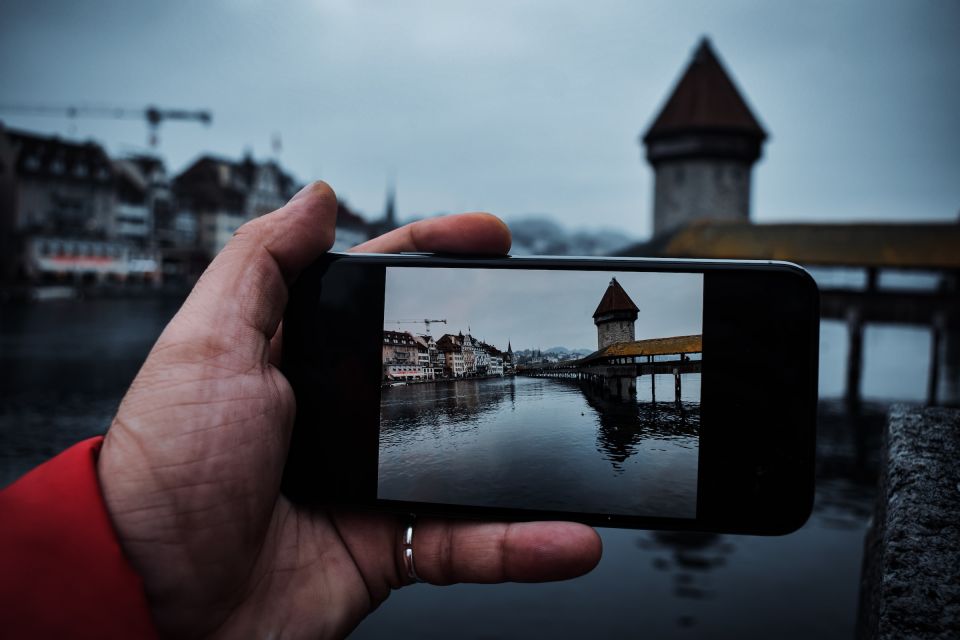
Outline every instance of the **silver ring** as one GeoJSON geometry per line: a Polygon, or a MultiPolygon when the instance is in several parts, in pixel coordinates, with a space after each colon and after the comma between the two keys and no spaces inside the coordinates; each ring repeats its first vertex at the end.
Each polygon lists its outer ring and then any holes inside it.
{"type": "Polygon", "coordinates": [[[422,583],[425,581],[420,578],[416,571],[414,562],[413,551],[413,533],[415,521],[415,516],[411,515],[403,531],[403,536],[401,542],[401,553],[407,577],[412,583],[422,583]]]}

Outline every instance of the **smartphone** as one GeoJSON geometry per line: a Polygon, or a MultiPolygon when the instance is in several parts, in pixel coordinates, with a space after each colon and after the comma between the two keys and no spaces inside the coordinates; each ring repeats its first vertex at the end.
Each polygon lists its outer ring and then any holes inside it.
{"type": "Polygon", "coordinates": [[[296,394],[297,412],[282,488],[295,502],[435,516],[504,520],[562,519],[602,526],[781,535],[799,528],[809,516],[813,501],[820,295],[813,280],[801,267],[781,262],[598,258],[495,257],[416,254],[383,255],[330,253],[305,270],[293,285],[283,323],[282,370],[296,394]]]}

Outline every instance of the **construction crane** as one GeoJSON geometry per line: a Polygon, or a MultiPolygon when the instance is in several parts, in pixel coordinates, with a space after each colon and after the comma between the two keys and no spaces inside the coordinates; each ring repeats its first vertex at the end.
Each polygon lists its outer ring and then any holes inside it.
{"type": "Polygon", "coordinates": [[[402,320],[398,320],[394,321],[398,324],[421,324],[425,325],[426,333],[428,335],[432,335],[430,331],[430,327],[431,323],[447,323],[447,319],[427,319],[417,320],[406,319],[402,320]]]}
{"type": "Polygon", "coordinates": [[[104,106],[68,106],[0,104],[0,112],[14,113],[37,116],[65,117],[72,120],[80,117],[87,118],[140,119],[148,124],[148,143],[151,148],[156,148],[159,142],[159,125],[167,120],[196,121],[209,126],[212,122],[212,113],[208,110],[166,109],[151,105],[141,109],[104,106]]]}

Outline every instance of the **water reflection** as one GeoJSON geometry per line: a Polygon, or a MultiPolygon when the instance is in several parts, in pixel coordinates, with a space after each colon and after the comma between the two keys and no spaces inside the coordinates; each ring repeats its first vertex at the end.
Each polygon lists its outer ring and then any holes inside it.
{"type": "Polygon", "coordinates": [[[104,433],[124,393],[160,332],[179,306],[179,298],[158,297],[145,299],[95,299],[80,301],[53,301],[36,304],[0,302],[0,487],[6,486],[28,470],[82,439],[104,433]]]}
{"type": "Polygon", "coordinates": [[[679,517],[694,517],[696,505],[699,409],[696,403],[662,404],[610,401],[574,380],[518,377],[499,379],[472,379],[387,387],[382,392],[378,496],[389,499],[539,509],[679,517]]]}
{"type": "MultiPolygon", "coordinates": [[[[856,541],[860,541],[860,534],[872,513],[880,461],[881,441],[887,406],[879,403],[866,403],[859,413],[850,415],[841,401],[825,401],[820,404],[818,416],[817,469],[816,497],[811,521],[804,527],[804,531],[819,532],[817,536],[825,540],[830,530],[853,533],[856,541]]],[[[681,629],[698,625],[701,615],[694,602],[713,599],[730,582],[715,573],[735,561],[737,554],[743,551],[749,555],[758,538],[694,532],[659,531],[642,533],[634,541],[635,547],[649,557],[650,567],[669,576],[676,605],[675,625],[681,629]]],[[[857,559],[861,551],[859,544],[849,552],[857,559]]],[[[809,585],[813,589],[823,585],[809,585]]]]}
{"type": "Polygon", "coordinates": [[[670,574],[672,582],[672,594],[679,601],[677,609],[682,612],[676,615],[675,622],[678,627],[687,628],[696,625],[697,617],[683,601],[695,601],[713,598],[717,594],[708,573],[726,564],[736,547],[726,536],[710,533],[661,531],[644,534],[636,540],[636,547],[654,556],[651,563],[656,570],[670,574]]]}
{"type": "Polygon", "coordinates": [[[887,406],[882,403],[863,403],[859,411],[851,415],[840,400],[821,402],[818,415],[817,470],[817,492],[813,515],[825,526],[847,530],[860,529],[872,514],[877,479],[881,463],[881,449],[887,406]]]}
{"type": "Polygon", "coordinates": [[[506,401],[515,409],[516,395],[516,385],[513,378],[505,378],[506,384],[482,385],[475,381],[450,381],[423,383],[411,383],[385,387],[381,391],[381,417],[380,440],[381,447],[397,446],[403,443],[405,438],[429,435],[438,438],[450,433],[461,433],[478,428],[486,415],[496,412],[506,401]],[[424,426],[430,426],[429,430],[422,433],[424,426]]]}
{"type": "Polygon", "coordinates": [[[623,471],[623,463],[632,456],[646,439],[657,438],[674,441],[680,446],[695,446],[699,431],[700,403],[688,402],[677,403],[669,402],[625,402],[605,396],[592,385],[571,382],[579,387],[589,405],[597,414],[599,421],[597,440],[598,449],[618,473],[623,471]]]}

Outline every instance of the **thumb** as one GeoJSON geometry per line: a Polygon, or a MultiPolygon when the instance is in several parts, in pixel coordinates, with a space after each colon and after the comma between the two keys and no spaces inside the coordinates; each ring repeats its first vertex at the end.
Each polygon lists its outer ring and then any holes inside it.
{"type": "Polygon", "coordinates": [[[282,317],[288,296],[287,286],[301,270],[331,247],[334,239],[337,202],[335,193],[326,183],[317,181],[305,187],[280,209],[244,224],[205,271],[168,329],[176,334],[176,341],[181,344],[217,345],[243,359],[244,364],[251,365],[265,361],[269,343],[282,317]]]}

